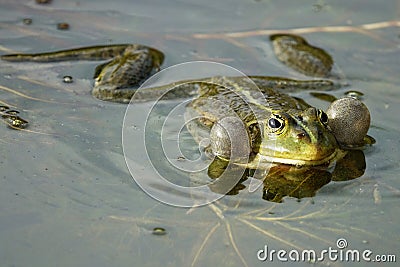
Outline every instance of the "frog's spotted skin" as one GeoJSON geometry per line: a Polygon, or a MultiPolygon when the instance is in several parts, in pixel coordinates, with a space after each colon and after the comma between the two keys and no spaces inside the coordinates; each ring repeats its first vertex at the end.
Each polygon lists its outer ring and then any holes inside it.
{"type": "Polygon", "coordinates": [[[309,44],[306,40],[299,36],[290,34],[277,34],[269,36],[270,38],[276,57],[282,62],[288,66],[300,72],[309,76],[324,77],[329,76],[333,64],[333,60],[331,56],[321,48],[315,47],[309,44]]]}

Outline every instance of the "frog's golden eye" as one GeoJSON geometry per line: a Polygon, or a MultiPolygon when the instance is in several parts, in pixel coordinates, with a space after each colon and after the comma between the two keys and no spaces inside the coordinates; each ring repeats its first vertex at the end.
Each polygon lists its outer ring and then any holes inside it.
{"type": "Polygon", "coordinates": [[[328,115],[323,111],[319,109],[318,108],[317,113],[318,117],[321,122],[326,125],[328,122],[328,115]]]}
{"type": "Polygon", "coordinates": [[[268,121],[268,126],[272,132],[276,132],[282,130],[284,128],[285,122],[281,116],[275,114],[274,113],[268,121]]]}

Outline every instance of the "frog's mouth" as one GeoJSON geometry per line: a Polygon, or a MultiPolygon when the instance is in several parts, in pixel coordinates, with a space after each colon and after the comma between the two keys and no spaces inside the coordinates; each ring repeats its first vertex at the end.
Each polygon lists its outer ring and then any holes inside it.
{"type": "Polygon", "coordinates": [[[326,165],[330,166],[338,157],[340,153],[338,150],[334,150],[332,153],[323,158],[316,160],[308,160],[298,159],[282,158],[258,154],[249,162],[245,164],[237,163],[237,165],[252,169],[258,169],[269,168],[271,165],[271,163],[280,164],[285,164],[299,166],[315,166],[326,165]]]}

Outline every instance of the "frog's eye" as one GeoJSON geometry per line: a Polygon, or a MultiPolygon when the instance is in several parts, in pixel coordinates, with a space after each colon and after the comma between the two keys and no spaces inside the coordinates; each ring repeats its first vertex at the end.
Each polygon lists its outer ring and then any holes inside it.
{"type": "Polygon", "coordinates": [[[270,118],[268,122],[269,127],[273,129],[277,129],[281,127],[282,124],[278,119],[274,118],[270,118]]]}
{"type": "Polygon", "coordinates": [[[285,123],[281,116],[274,114],[273,114],[271,118],[268,121],[268,125],[272,132],[277,132],[279,130],[283,129],[285,123]]]}
{"type": "Polygon", "coordinates": [[[327,124],[328,122],[328,115],[323,111],[318,109],[317,114],[319,119],[323,124],[327,124]]]}

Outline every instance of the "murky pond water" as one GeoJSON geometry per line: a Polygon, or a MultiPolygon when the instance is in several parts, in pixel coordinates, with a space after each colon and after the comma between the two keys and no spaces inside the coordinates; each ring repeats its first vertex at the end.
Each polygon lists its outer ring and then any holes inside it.
{"type": "MultiPolygon", "coordinates": [[[[340,98],[348,90],[360,90],[372,116],[370,134],[377,140],[376,144],[364,151],[367,167],[363,176],[351,181],[331,182],[320,189],[314,197],[301,199],[285,198],[283,203],[274,203],[263,200],[261,191],[251,192],[246,189],[204,207],[186,209],[165,205],[146,195],[130,176],[123,154],[121,134],[126,105],[98,101],[90,94],[94,67],[98,64],[92,62],[34,63],[0,63],[0,104],[16,108],[30,124],[26,130],[15,131],[0,123],[0,260],[4,266],[262,266],[272,262],[257,259],[257,253],[266,246],[271,250],[294,250],[313,249],[319,252],[325,249],[338,249],[336,242],[340,237],[347,240],[347,249],[372,251],[372,256],[394,254],[399,259],[398,244],[400,240],[399,216],[400,182],[399,116],[400,108],[399,68],[400,42],[399,33],[400,1],[295,1],[236,1],[232,3],[209,1],[71,1],[53,0],[49,5],[19,0],[0,2],[0,49],[2,53],[48,51],[96,44],[139,43],[156,47],[166,54],[165,67],[192,60],[209,60],[227,64],[247,74],[285,76],[305,78],[282,65],[275,59],[267,35],[281,31],[294,32],[306,37],[310,42],[326,49],[335,58],[336,70],[351,85],[331,93],[340,98]],[[64,22],[70,25],[68,30],[57,30],[57,24],[64,22]],[[155,227],[164,227],[166,234],[152,234],[155,227]],[[73,83],[62,83],[65,75],[73,76],[73,83]]],[[[327,104],[310,96],[308,91],[296,94],[315,106],[326,109],[327,104]]],[[[345,262],[327,260],[316,264],[340,266],[345,262]]],[[[274,258],[273,264],[279,264],[278,258],[274,258]]],[[[302,265],[310,266],[306,260],[302,265]]]]}

